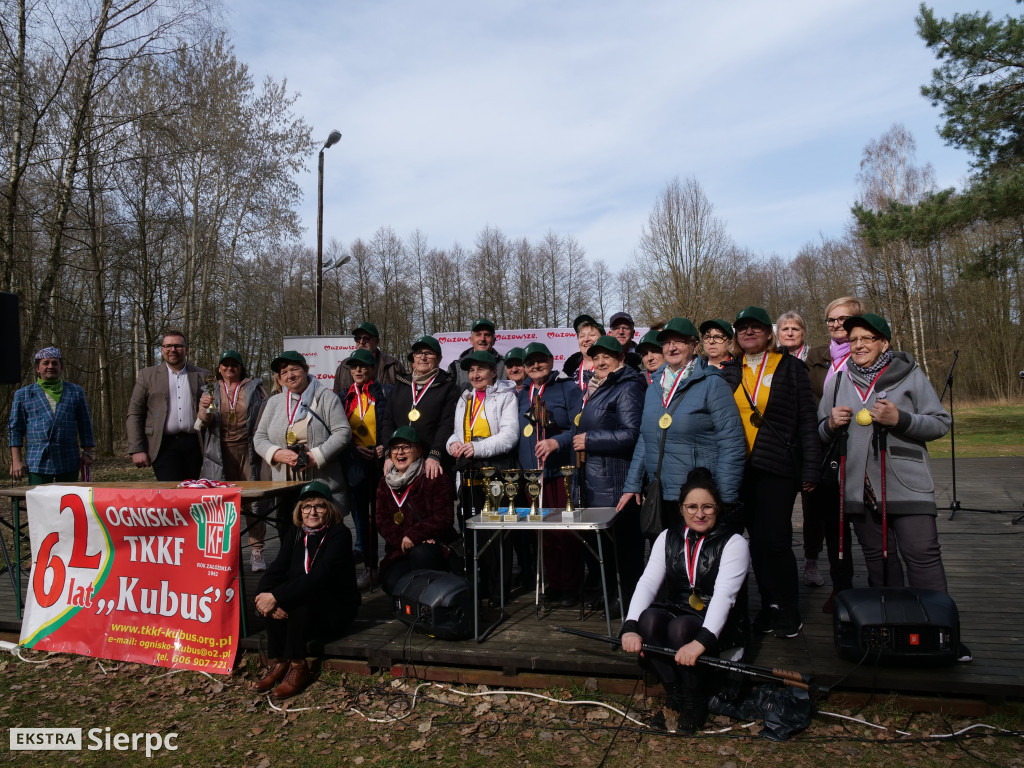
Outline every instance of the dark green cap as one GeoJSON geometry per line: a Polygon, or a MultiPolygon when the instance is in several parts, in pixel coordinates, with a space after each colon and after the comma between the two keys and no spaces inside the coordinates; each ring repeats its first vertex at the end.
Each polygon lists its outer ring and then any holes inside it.
{"type": "Polygon", "coordinates": [[[360,364],[372,369],[377,365],[374,355],[369,350],[363,349],[356,349],[345,361],[345,365],[350,367],[356,364],[360,364]]]}
{"type": "Polygon", "coordinates": [[[308,364],[302,354],[294,350],[288,350],[283,352],[271,362],[271,370],[275,373],[279,372],[282,367],[288,364],[296,364],[308,371],[308,364]]]}
{"type": "Polygon", "coordinates": [[[301,500],[310,496],[318,496],[330,500],[332,496],[329,486],[323,482],[318,480],[313,480],[302,487],[299,498],[301,500]]]}
{"type": "Polygon", "coordinates": [[[874,313],[864,313],[866,314],[848,317],[844,323],[844,327],[848,333],[855,327],[864,327],[885,338],[886,340],[891,342],[892,333],[890,327],[884,318],[874,313]]]}
{"type": "Polygon", "coordinates": [[[721,318],[716,318],[703,322],[700,326],[700,333],[703,335],[713,328],[720,330],[728,339],[732,339],[734,335],[733,327],[728,321],[721,318]]]}
{"type": "Polygon", "coordinates": [[[513,347],[505,354],[503,359],[506,364],[515,361],[522,363],[525,359],[525,352],[523,348],[519,347],[513,347]]]}
{"type": "Polygon", "coordinates": [[[353,335],[361,331],[366,333],[372,337],[379,339],[380,335],[377,326],[371,322],[367,321],[362,323],[351,331],[353,335]]]}
{"type": "Polygon", "coordinates": [[[496,330],[496,327],[493,321],[485,317],[481,317],[474,322],[471,328],[471,332],[474,332],[483,328],[488,328],[493,334],[496,330]]]}
{"type": "Polygon", "coordinates": [[[222,354],[218,362],[218,365],[223,364],[227,360],[233,360],[238,363],[241,367],[245,368],[241,355],[236,350],[229,349],[222,354]]]}
{"type": "Polygon", "coordinates": [[[397,428],[388,439],[387,446],[389,449],[395,442],[408,442],[412,444],[419,444],[419,438],[415,430],[412,426],[405,425],[397,428]]]}
{"type": "MultiPolygon", "coordinates": [[[[436,353],[440,358],[442,354],[440,343],[433,336],[422,336],[411,344],[411,350],[414,351],[419,348],[425,347],[430,349],[436,353]]],[[[410,361],[412,358],[412,353],[408,357],[410,361]]]]}
{"type": "Polygon", "coordinates": [[[616,357],[623,357],[624,355],[621,344],[616,338],[608,335],[603,335],[588,348],[586,354],[592,357],[599,351],[609,353],[616,357]]]}
{"type": "Polygon", "coordinates": [[[589,324],[597,327],[602,336],[606,334],[606,331],[602,323],[601,323],[593,317],[587,314],[581,314],[574,319],[573,324],[574,331],[578,334],[580,326],[584,324],[589,324]]]}
{"type": "Polygon", "coordinates": [[[543,342],[532,342],[525,348],[524,357],[524,361],[535,355],[542,355],[549,358],[554,358],[548,347],[543,342]]]}
{"type": "Polygon", "coordinates": [[[496,368],[498,359],[488,352],[480,350],[475,350],[462,358],[460,362],[461,370],[468,371],[473,364],[481,364],[486,365],[492,368],[496,368]]]}
{"type": "Polygon", "coordinates": [[[669,333],[677,334],[686,337],[698,337],[698,330],[691,321],[685,318],[678,317],[674,317],[666,323],[658,334],[657,339],[659,343],[664,343],[669,333]]]}
{"type": "Polygon", "coordinates": [[[773,327],[772,321],[765,309],[755,306],[749,306],[739,311],[733,324],[734,328],[746,320],[748,325],[750,321],[754,321],[770,329],[773,327]]]}
{"type": "Polygon", "coordinates": [[[637,346],[638,353],[642,355],[644,354],[644,347],[649,346],[654,348],[659,351],[661,350],[661,345],[657,338],[660,331],[653,329],[644,334],[637,346]]]}

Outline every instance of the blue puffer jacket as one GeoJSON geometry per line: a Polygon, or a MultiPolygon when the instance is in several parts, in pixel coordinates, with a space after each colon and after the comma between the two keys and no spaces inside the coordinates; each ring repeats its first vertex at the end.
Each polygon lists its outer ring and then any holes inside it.
{"type": "MultiPolygon", "coordinates": [[[[732,390],[721,375],[699,357],[692,373],[677,389],[673,401],[682,400],[673,412],[666,440],[661,476],[662,495],[664,499],[676,500],[689,472],[695,467],[702,466],[710,469],[724,502],[734,502],[737,498],[746,459],[746,446],[744,432],[732,390]]],[[[662,403],[661,379],[666,368],[664,364],[654,375],[653,383],[647,388],[640,437],[635,450],[623,492],[640,493],[642,476],[645,470],[651,479],[655,475],[662,432],[658,422],[666,410],[662,403]]]]}
{"type": "MultiPolygon", "coordinates": [[[[553,372],[545,385],[543,397],[548,412],[549,422],[545,437],[555,439],[559,446],[559,450],[549,455],[545,463],[545,478],[560,477],[560,467],[575,464],[575,453],[571,450],[572,418],[579,412],[584,394],[571,379],[559,379],[559,372],[553,372]]],[[[538,467],[535,451],[539,436],[537,428],[533,428],[531,436],[524,436],[523,431],[529,422],[525,414],[530,409],[530,383],[518,392],[519,428],[519,438],[518,452],[520,468],[529,469],[538,467]]]]}
{"type": "Polygon", "coordinates": [[[615,506],[623,492],[623,487],[640,431],[645,392],[648,387],[644,376],[631,367],[624,367],[610,374],[584,405],[576,432],[585,433],[586,459],[583,481],[583,504],[588,507],[615,506]]]}

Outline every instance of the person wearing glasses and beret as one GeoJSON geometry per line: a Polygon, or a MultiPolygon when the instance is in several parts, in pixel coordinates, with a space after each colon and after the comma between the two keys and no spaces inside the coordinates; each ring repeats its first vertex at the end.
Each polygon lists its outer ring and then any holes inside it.
{"type": "MultiPolygon", "coordinates": [[[[368,321],[351,330],[357,350],[364,350],[373,356],[374,365],[370,371],[370,379],[383,386],[394,386],[398,374],[405,374],[405,370],[400,360],[380,348],[380,332],[374,323],[368,321]]],[[[350,389],[352,382],[351,370],[347,360],[343,360],[338,365],[333,386],[334,392],[343,398],[350,389]]]]}
{"type": "Polygon", "coordinates": [[[302,487],[292,515],[293,528],[281,540],[281,549],[262,577],[254,600],[257,613],[265,618],[270,666],[268,673],[253,686],[256,692],[268,692],[277,699],[292,697],[305,689],[313,679],[306,657],[322,655],[325,644],[341,636],[354,620],[362,600],[356,585],[351,535],[331,497],[331,489],[324,483],[315,480],[302,487]]]}
{"type": "Polygon", "coordinates": [[[833,406],[831,396],[822,399],[818,410],[820,439],[828,442],[841,430],[848,430],[845,470],[845,510],[851,519],[864,554],[870,587],[912,587],[947,592],[947,585],[937,533],[934,488],[926,443],[946,435],[952,421],[931,384],[910,354],[892,350],[889,324],[875,313],[848,317],[843,323],[849,337],[850,357],[833,406]]]}
{"type": "Polygon", "coordinates": [[[701,345],[703,349],[703,359],[712,367],[719,371],[733,390],[738,386],[742,373],[739,365],[732,355],[732,345],[734,337],[733,326],[726,320],[718,318],[702,322],[699,328],[701,336],[701,345]]]}
{"type": "Polygon", "coordinates": [[[126,426],[128,449],[134,464],[140,468],[152,466],[157,481],[179,481],[199,478],[203,461],[202,445],[195,425],[197,405],[210,372],[187,363],[188,345],[183,332],[169,330],[163,334],[161,346],[162,363],[140,370],[128,404],[126,426]]]}

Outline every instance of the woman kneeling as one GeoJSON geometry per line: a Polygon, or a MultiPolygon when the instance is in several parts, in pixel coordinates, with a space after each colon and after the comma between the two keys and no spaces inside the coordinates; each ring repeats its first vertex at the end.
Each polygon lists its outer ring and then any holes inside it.
{"type": "Polygon", "coordinates": [[[361,599],[356,584],[351,535],[331,497],[331,489],[323,482],[313,481],[303,486],[292,517],[295,528],[294,536],[287,536],[282,540],[280,553],[261,579],[255,602],[257,612],[265,617],[271,667],[269,673],[253,687],[260,692],[271,690],[274,698],[288,698],[304,690],[312,680],[306,655],[321,655],[324,644],[342,635],[355,617],[361,599]]]}
{"type": "Polygon", "coordinates": [[[692,734],[703,727],[707,713],[707,693],[703,674],[695,665],[701,654],[717,655],[723,649],[742,649],[749,638],[745,583],[750,560],[747,542],[729,519],[719,519],[723,504],[709,470],[699,466],[690,472],[680,494],[682,516],[678,523],[662,532],[656,540],[647,566],[633,596],[621,638],[623,650],[633,653],[640,652],[642,643],[677,649],[674,659],[648,654],[647,660],[662,682],[668,695],[665,708],[652,720],[652,727],[692,734]],[[664,583],[666,602],[653,602],[664,583]]]}

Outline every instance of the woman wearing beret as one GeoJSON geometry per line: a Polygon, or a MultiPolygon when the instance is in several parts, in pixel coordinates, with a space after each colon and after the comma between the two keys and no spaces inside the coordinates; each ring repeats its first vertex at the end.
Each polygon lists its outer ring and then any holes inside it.
{"type": "MultiPolygon", "coordinates": [[[[251,481],[260,479],[262,460],[254,445],[254,437],[264,402],[268,397],[259,378],[250,378],[240,354],[234,350],[227,350],[220,358],[216,375],[218,381],[213,397],[205,390],[199,401],[198,419],[204,455],[201,477],[209,479],[224,481],[251,481]],[[215,401],[217,406],[213,412],[208,410],[215,401]]],[[[266,524],[263,517],[246,514],[251,568],[254,572],[267,570],[263,552],[266,524]]]]}
{"type": "MultiPolygon", "coordinates": [[[[541,506],[555,509],[565,509],[567,499],[561,467],[575,465],[575,456],[571,446],[573,418],[579,412],[584,394],[573,379],[563,378],[553,370],[554,358],[547,346],[539,342],[533,342],[525,348],[525,363],[530,382],[518,395],[520,435],[519,442],[519,466],[523,469],[543,469],[541,506]]],[[[546,600],[570,607],[578,604],[582,563],[582,550],[579,540],[569,532],[552,531],[545,534],[543,562],[547,583],[546,600]]]]}
{"type": "Polygon", "coordinates": [[[753,568],[761,598],[761,609],[754,622],[755,630],[773,633],[780,637],[796,637],[802,627],[798,603],[798,573],[792,546],[792,513],[797,491],[813,491],[820,478],[821,444],[817,436],[815,411],[806,366],[785,351],[775,351],[772,324],[766,310],[751,305],[739,312],[734,324],[736,339],[735,352],[741,363],[742,378],[734,394],[745,432],[748,456],[740,494],[749,536],[753,568]]]}
{"type": "Polygon", "coordinates": [[[950,429],[951,417],[942,406],[930,382],[909,354],[891,350],[891,330],[883,318],[870,313],[845,319],[844,325],[849,335],[850,357],[839,383],[835,408],[830,397],[823,398],[818,409],[820,438],[828,442],[841,430],[848,430],[845,470],[845,511],[850,517],[865,557],[869,586],[913,587],[947,592],[947,586],[936,529],[936,507],[926,442],[940,438],[950,429]]]}
{"type": "Polygon", "coordinates": [[[666,361],[646,391],[640,434],[617,508],[622,509],[632,501],[639,502],[644,472],[653,480],[657,471],[660,444],[665,441],[660,478],[660,489],[665,509],[674,508],[678,502],[680,489],[690,471],[699,465],[710,469],[725,502],[732,503],[737,500],[745,458],[743,430],[732,393],[726,381],[696,354],[699,332],[690,320],[676,317],[670,320],[657,335],[666,361]]]}
{"type": "Polygon", "coordinates": [[[449,373],[440,369],[442,354],[439,342],[431,336],[424,336],[412,343],[408,357],[411,364],[411,374],[397,374],[395,385],[381,419],[379,437],[391,435],[399,426],[411,426],[424,450],[424,471],[431,480],[444,473],[453,479],[453,462],[445,447],[452,428],[459,387],[449,373]]]}
{"type": "Polygon", "coordinates": [[[381,585],[386,594],[393,594],[400,578],[412,570],[447,570],[449,553],[447,544],[455,540],[452,486],[446,475],[429,477],[425,471],[422,445],[414,429],[408,425],[397,428],[387,441],[388,467],[378,486],[376,506],[377,525],[385,544],[385,553],[381,563],[381,585]]]}
{"type": "Polygon", "coordinates": [[[292,515],[294,526],[281,540],[281,548],[277,557],[261,578],[255,604],[257,612],[265,618],[271,669],[253,688],[260,692],[272,691],[274,698],[288,698],[304,690],[312,679],[306,656],[322,656],[324,645],[344,633],[355,618],[361,599],[356,585],[351,535],[332,499],[332,490],[321,481],[313,481],[302,487],[292,515]]]}
{"type": "Polygon", "coordinates": [[[647,384],[651,384],[653,380],[653,375],[664,362],[661,345],[657,340],[659,331],[653,329],[645,333],[638,345],[637,349],[640,356],[643,375],[647,384]]]}

